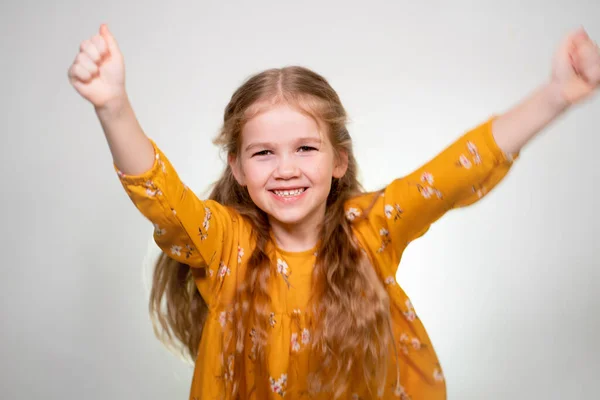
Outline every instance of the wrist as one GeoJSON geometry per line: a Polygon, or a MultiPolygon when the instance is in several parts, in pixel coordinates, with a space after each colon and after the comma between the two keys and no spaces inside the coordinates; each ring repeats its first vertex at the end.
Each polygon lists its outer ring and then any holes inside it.
{"type": "Polygon", "coordinates": [[[95,106],[94,108],[99,117],[104,118],[117,117],[123,114],[127,110],[131,107],[127,94],[123,93],[112,98],[104,103],[100,106],[95,106]]]}
{"type": "Polygon", "coordinates": [[[563,87],[560,82],[554,81],[556,80],[551,80],[542,87],[541,91],[545,104],[549,110],[557,115],[567,110],[571,105],[571,103],[564,91],[563,87]]]}

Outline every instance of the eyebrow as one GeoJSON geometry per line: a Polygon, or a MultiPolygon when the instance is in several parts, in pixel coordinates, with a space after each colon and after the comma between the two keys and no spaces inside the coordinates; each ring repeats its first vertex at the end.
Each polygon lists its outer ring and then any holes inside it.
{"type": "MultiPolygon", "coordinates": [[[[296,143],[316,143],[321,144],[322,140],[318,137],[301,137],[296,140],[296,143]]],[[[245,151],[248,151],[254,148],[261,147],[272,147],[272,144],[269,142],[258,142],[254,143],[250,143],[245,149],[245,151]]]]}

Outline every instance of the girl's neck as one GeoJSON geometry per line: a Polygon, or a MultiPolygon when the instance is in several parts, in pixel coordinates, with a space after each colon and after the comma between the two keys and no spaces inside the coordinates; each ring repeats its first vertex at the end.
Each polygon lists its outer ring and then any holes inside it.
{"type": "Polygon", "coordinates": [[[270,219],[272,237],[277,247],[288,252],[300,252],[312,249],[317,245],[319,239],[320,225],[323,218],[313,221],[310,220],[295,224],[284,224],[271,218],[270,219]]]}

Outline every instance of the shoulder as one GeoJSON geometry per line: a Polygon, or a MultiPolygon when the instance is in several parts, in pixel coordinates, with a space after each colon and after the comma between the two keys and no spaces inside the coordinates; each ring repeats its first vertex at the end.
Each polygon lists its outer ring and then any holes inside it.
{"type": "Polygon", "coordinates": [[[355,224],[367,218],[374,210],[377,211],[379,203],[381,203],[383,199],[384,189],[376,191],[360,193],[352,197],[344,203],[345,216],[351,223],[355,224]]]}
{"type": "Polygon", "coordinates": [[[404,177],[395,179],[384,187],[376,191],[360,193],[354,196],[345,203],[346,218],[355,225],[359,225],[361,221],[369,220],[373,222],[378,220],[381,222],[394,217],[397,213],[401,211],[397,203],[403,194],[403,188],[407,185],[407,181],[404,177]]]}

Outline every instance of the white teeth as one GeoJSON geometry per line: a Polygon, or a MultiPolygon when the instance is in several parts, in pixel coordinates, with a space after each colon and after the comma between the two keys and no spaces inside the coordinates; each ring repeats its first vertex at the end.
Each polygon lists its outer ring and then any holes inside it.
{"type": "Polygon", "coordinates": [[[299,189],[293,190],[274,190],[273,192],[277,195],[283,197],[287,197],[296,196],[304,192],[305,189],[303,188],[299,189]]]}

